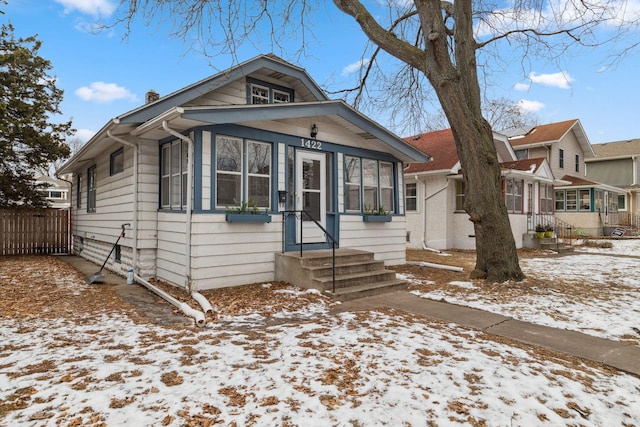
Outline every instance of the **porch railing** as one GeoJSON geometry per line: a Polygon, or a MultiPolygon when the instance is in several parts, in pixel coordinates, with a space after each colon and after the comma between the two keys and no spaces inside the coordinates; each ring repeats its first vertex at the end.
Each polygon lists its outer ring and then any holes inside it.
{"type": "Polygon", "coordinates": [[[289,216],[294,215],[296,219],[300,221],[300,258],[303,259],[303,220],[310,220],[323,232],[326,237],[326,240],[330,240],[332,247],[332,292],[335,293],[335,249],[338,242],[333,235],[326,230],[317,220],[312,217],[308,211],[304,210],[286,210],[282,212],[282,253],[285,253],[286,239],[286,220],[289,216]]]}
{"type": "Polygon", "coordinates": [[[546,227],[551,226],[556,237],[556,244],[560,240],[563,244],[567,239],[570,246],[572,243],[572,238],[574,234],[579,238],[581,231],[570,224],[558,218],[553,214],[537,213],[527,213],[527,231],[535,231],[537,225],[541,225],[546,228],[546,227]]]}

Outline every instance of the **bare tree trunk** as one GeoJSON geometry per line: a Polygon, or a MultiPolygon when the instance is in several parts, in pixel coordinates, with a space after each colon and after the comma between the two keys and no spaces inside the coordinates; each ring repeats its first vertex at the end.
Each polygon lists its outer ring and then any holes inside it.
{"type": "Polygon", "coordinates": [[[471,0],[457,0],[452,3],[435,0],[414,0],[423,39],[423,49],[397,38],[395,34],[382,28],[359,0],[333,0],[337,7],[354,18],[372,41],[385,51],[424,73],[435,90],[453,132],[467,190],[465,197],[465,207],[475,228],[477,261],[471,278],[485,278],[492,281],[521,280],[524,276],[519,266],[516,248],[501,190],[501,173],[491,127],[482,115],[480,90],[475,53],[478,47],[473,36],[473,13],[471,0]],[[454,19],[455,24],[451,29],[446,26],[445,19],[454,19]]]}

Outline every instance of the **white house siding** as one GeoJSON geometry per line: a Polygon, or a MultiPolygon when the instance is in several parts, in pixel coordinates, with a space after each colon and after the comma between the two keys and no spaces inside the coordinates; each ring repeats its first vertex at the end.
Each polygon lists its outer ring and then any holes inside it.
{"type": "Polygon", "coordinates": [[[201,290],[219,288],[274,280],[275,260],[274,253],[282,251],[282,216],[273,214],[271,223],[227,223],[224,214],[197,214],[193,216],[192,241],[192,285],[196,288],[201,290]]]}
{"type": "Polygon", "coordinates": [[[405,235],[406,225],[405,217],[401,216],[393,216],[391,222],[364,222],[362,215],[342,215],[340,218],[340,247],[357,249],[374,252],[376,259],[384,261],[386,265],[395,265],[405,263],[406,257],[405,235]]]}
{"type": "Polygon", "coordinates": [[[157,239],[156,278],[169,282],[175,285],[186,286],[186,271],[185,269],[186,261],[185,255],[186,251],[186,241],[185,237],[186,223],[186,215],[182,213],[166,212],[158,212],[157,239]]]}
{"type": "MultiPolygon", "coordinates": [[[[96,169],[96,212],[87,212],[87,171],[94,163],[84,163],[82,168],[75,171],[82,174],[81,206],[78,210],[75,200],[73,201],[72,220],[72,229],[75,252],[95,263],[100,265],[104,262],[120,234],[122,223],[132,223],[133,183],[133,149],[129,147],[124,147],[124,171],[110,177],[109,165],[111,153],[120,148],[121,144],[114,144],[95,159],[96,169]]],[[[122,247],[122,263],[116,263],[112,254],[104,268],[123,274],[130,268],[132,259],[131,250],[133,240],[130,232],[125,237],[120,239],[119,243],[122,247]]]]}

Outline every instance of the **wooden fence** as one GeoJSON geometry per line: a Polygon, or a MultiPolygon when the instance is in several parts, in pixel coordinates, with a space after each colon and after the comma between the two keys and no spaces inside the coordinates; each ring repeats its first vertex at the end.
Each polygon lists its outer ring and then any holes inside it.
{"type": "Polygon", "coordinates": [[[70,211],[56,209],[26,210],[0,209],[0,255],[54,254],[64,254],[70,251],[69,215],[70,211]]]}

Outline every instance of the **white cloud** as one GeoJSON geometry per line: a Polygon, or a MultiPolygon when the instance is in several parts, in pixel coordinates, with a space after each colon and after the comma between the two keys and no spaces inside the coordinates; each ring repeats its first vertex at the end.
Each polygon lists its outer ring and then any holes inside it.
{"type": "Polygon", "coordinates": [[[531,85],[528,83],[517,83],[514,85],[514,89],[518,91],[525,91],[529,90],[531,85]]]}
{"type": "Polygon", "coordinates": [[[75,134],[74,136],[79,139],[83,142],[85,142],[92,138],[95,134],[96,132],[92,130],[86,129],[78,129],[75,134]]]}
{"type": "Polygon", "coordinates": [[[520,110],[524,112],[536,113],[546,106],[545,105],[545,104],[541,102],[522,99],[522,100],[518,101],[517,105],[520,110]]]}
{"type": "Polygon", "coordinates": [[[369,64],[370,60],[369,58],[365,59],[362,59],[345,67],[342,71],[342,75],[345,76],[353,73],[359,70],[364,66],[368,64],[369,64]]]}
{"type": "Polygon", "coordinates": [[[130,92],[127,88],[119,86],[114,83],[107,83],[99,81],[100,82],[94,82],[88,87],[84,86],[76,90],[75,94],[85,101],[94,101],[100,103],[107,103],[121,99],[128,99],[132,101],[136,101],[136,96],[130,92]]]}
{"type": "Polygon", "coordinates": [[[116,10],[116,3],[110,0],[54,0],[58,3],[64,6],[64,13],[70,13],[76,10],[81,13],[98,17],[108,17],[116,10]]]}
{"type": "Polygon", "coordinates": [[[546,74],[539,74],[539,75],[535,72],[531,72],[528,76],[532,83],[540,84],[541,85],[551,87],[555,87],[563,89],[570,89],[570,83],[575,80],[570,76],[568,72],[563,71],[558,73],[546,74]]]}

